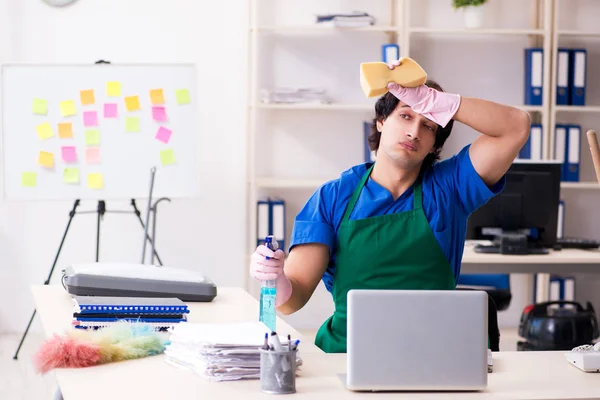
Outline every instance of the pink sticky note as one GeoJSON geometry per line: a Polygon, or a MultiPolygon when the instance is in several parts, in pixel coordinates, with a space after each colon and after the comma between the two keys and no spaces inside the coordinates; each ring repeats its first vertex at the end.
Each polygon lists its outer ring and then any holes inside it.
{"type": "Polygon", "coordinates": [[[98,147],[90,147],[86,148],[86,162],[89,164],[96,164],[100,163],[101,158],[100,155],[100,148],[98,147]]]}
{"type": "Polygon", "coordinates": [[[104,117],[107,118],[116,118],[117,116],[117,104],[115,103],[108,103],[104,104],[104,117]]]}
{"type": "Polygon", "coordinates": [[[167,120],[167,116],[166,112],[165,107],[161,106],[154,106],[152,107],[152,111],[153,119],[156,121],[165,121],[167,120]]]}
{"type": "Polygon", "coordinates": [[[83,116],[84,126],[88,127],[92,126],[96,126],[98,125],[97,120],[97,112],[95,111],[84,111],[83,116]]]}
{"type": "Polygon", "coordinates": [[[165,143],[168,143],[170,139],[172,132],[170,129],[164,127],[160,127],[157,132],[155,137],[156,139],[165,143]]]}
{"type": "Polygon", "coordinates": [[[77,157],[76,150],[75,146],[63,146],[61,150],[62,155],[62,159],[66,162],[75,162],[77,161],[77,157]]]}

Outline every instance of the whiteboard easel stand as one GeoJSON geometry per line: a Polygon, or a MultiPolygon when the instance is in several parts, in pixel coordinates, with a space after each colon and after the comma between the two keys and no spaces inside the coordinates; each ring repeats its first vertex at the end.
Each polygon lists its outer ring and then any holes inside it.
{"type": "MultiPolygon", "coordinates": [[[[100,225],[105,213],[114,213],[125,214],[134,213],[138,218],[144,230],[146,239],[144,243],[144,249],[146,241],[151,241],[153,255],[152,263],[155,255],[160,265],[162,266],[162,262],[155,248],[153,239],[147,233],[147,228],[142,219],[141,214],[136,204],[135,199],[131,199],[131,205],[134,211],[116,210],[107,210],[105,200],[98,200],[97,210],[93,210],[76,212],[81,200],[76,198],[72,209],[69,213],[69,218],[61,241],[54,260],[44,285],[49,285],[61,251],[67,236],[68,231],[72,221],[76,214],[88,214],[97,213],[96,246],[96,262],[99,262],[100,235],[100,225]]],[[[14,360],[18,360],[18,354],[27,335],[36,313],[36,309],[34,309],[29,322],[24,332],[18,347],[13,358],[14,360]]],[[[155,209],[157,203],[163,199],[159,199],[154,206],[155,209]]],[[[155,233],[155,226],[153,229],[153,236],[155,233]]]]}

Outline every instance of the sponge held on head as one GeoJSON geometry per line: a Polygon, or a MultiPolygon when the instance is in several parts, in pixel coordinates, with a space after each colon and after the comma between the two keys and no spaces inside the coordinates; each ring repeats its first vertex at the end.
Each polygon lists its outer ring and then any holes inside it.
{"type": "Polygon", "coordinates": [[[414,87],[419,86],[425,83],[427,79],[427,74],[419,64],[411,58],[404,57],[400,59],[400,65],[395,67],[392,71],[385,62],[369,62],[361,63],[360,68],[360,79],[361,87],[366,97],[369,98],[384,95],[388,90],[387,83],[394,82],[404,87],[414,87]]]}

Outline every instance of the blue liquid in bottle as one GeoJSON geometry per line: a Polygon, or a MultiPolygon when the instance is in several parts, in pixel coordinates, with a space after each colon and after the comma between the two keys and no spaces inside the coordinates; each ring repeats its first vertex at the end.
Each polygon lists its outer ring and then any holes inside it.
{"type": "Polygon", "coordinates": [[[276,313],[275,309],[276,293],[275,281],[265,281],[261,287],[260,298],[260,311],[259,320],[265,324],[271,331],[276,331],[276,313]]]}
{"type": "MultiPolygon", "coordinates": [[[[275,306],[276,302],[276,283],[275,279],[270,281],[263,281],[261,285],[261,289],[259,303],[260,310],[259,313],[259,321],[263,323],[272,331],[276,331],[276,310],[275,306]]],[[[278,249],[278,243],[273,235],[271,235],[266,237],[265,244],[268,248],[274,251],[278,249]]]]}

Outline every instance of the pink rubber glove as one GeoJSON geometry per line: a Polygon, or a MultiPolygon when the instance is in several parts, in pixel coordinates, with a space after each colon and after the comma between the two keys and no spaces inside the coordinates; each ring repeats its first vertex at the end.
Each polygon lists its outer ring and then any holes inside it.
{"type": "Polygon", "coordinates": [[[259,245],[251,257],[249,272],[251,276],[259,281],[276,280],[276,307],[278,307],[286,302],[290,298],[292,291],[292,284],[283,272],[285,254],[280,248],[274,252],[264,245],[259,245]]]}
{"type": "MultiPolygon", "coordinates": [[[[390,93],[409,106],[416,112],[422,115],[441,126],[445,127],[455,114],[459,108],[461,99],[460,95],[438,91],[425,85],[412,88],[405,88],[391,81],[387,86],[390,93]]],[[[400,65],[400,60],[387,64],[390,69],[400,65]]]]}

